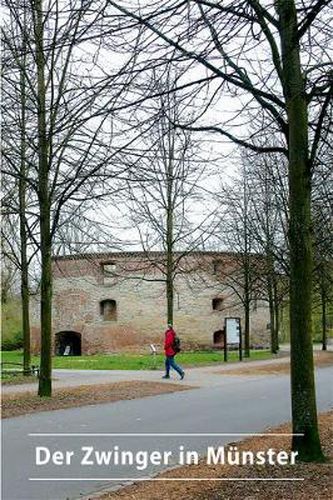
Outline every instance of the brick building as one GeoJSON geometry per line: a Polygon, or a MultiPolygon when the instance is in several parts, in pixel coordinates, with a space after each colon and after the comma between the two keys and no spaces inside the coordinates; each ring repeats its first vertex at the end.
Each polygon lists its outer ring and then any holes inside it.
{"type": "MultiPolygon", "coordinates": [[[[165,254],[153,251],[148,256],[142,252],[89,254],[53,258],[53,348],[55,353],[62,354],[66,348],[72,354],[108,353],[123,350],[148,350],[150,344],[161,345],[166,324],[166,304],[164,274],[165,254]]],[[[184,345],[190,347],[205,347],[220,343],[225,317],[243,317],[243,310],[237,295],[226,278],[237,272],[238,263],[236,254],[217,252],[194,252],[187,255],[175,254],[174,326],[184,345]]],[[[268,345],[269,341],[269,313],[266,301],[256,299],[251,307],[251,343],[259,345],[268,345]]],[[[32,346],[35,353],[40,348],[39,305],[38,300],[32,306],[32,346]]]]}

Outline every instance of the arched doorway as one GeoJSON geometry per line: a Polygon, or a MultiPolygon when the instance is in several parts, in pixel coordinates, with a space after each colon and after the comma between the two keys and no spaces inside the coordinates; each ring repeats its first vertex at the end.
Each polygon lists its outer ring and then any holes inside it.
{"type": "Polygon", "coordinates": [[[213,343],[216,348],[223,348],[224,346],[224,339],[225,341],[224,331],[222,330],[217,330],[219,331],[215,331],[213,335],[213,343]]]}
{"type": "Polygon", "coordinates": [[[56,338],[55,347],[55,351],[56,355],[62,356],[66,355],[75,356],[81,356],[81,334],[77,332],[71,331],[63,331],[57,333],[55,337],[56,338]]]}

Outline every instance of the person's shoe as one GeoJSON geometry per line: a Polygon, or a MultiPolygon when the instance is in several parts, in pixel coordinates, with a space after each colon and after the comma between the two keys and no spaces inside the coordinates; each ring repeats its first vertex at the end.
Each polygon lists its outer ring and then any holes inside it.
{"type": "Polygon", "coordinates": [[[183,371],[180,377],[181,380],[183,380],[185,375],[185,372],[183,371]]]}
{"type": "Polygon", "coordinates": [[[164,379],[170,379],[170,376],[169,375],[165,375],[161,378],[164,379]]]}

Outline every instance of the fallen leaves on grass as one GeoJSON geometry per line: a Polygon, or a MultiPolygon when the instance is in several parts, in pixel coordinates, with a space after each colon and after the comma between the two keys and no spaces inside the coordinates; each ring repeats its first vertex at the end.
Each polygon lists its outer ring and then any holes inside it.
{"type": "Polygon", "coordinates": [[[138,381],[132,381],[128,382],[121,382],[109,384],[91,385],[86,385],[74,388],[62,389],[54,390],[52,398],[41,398],[36,394],[29,392],[18,394],[3,395],[2,400],[2,418],[6,418],[36,412],[53,410],[111,402],[122,400],[127,400],[192,389],[192,387],[178,384],[138,381]]]}
{"type": "MultiPolygon", "coordinates": [[[[332,498],[333,419],[333,411],[320,415],[319,421],[323,450],[328,459],[327,463],[298,463],[286,466],[255,466],[247,465],[239,466],[221,465],[209,466],[204,459],[197,465],[181,467],[157,476],[161,478],[234,478],[259,478],[263,479],[272,478],[278,479],[285,478],[304,478],[304,481],[234,481],[216,482],[212,481],[194,482],[148,482],[137,483],[113,492],[87,496],[91,500],[160,500],[164,499],[173,500],[268,500],[327,500],[332,498]]],[[[283,436],[274,437],[265,436],[247,439],[237,444],[238,450],[250,450],[254,452],[271,448],[290,452],[290,438],[283,436]]],[[[267,430],[272,433],[292,433],[290,424],[267,430]]]]}

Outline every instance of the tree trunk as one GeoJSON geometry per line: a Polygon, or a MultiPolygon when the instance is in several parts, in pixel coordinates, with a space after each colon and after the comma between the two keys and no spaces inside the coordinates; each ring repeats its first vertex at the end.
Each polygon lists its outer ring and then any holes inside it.
{"type": "Polygon", "coordinates": [[[276,322],[275,317],[275,310],[274,303],[273,288],[271,283],[269,280],[268,287],[268,300],[269,304],[270,326],[271,348],[271,354],[276,354],[278,351],[276,343],[276,339],[275,326],[276,322]]]}
{"type": "MultiPolygon", "coordinates": [[[[269,308],[270,320],[270,326],[271,348],[271,353],[275,355],[278,351],[277,340],[276,327],[276,323],[275,312],[276,314],[274,299],[275,298],[274,289],[275,278],[274,273],[274,261],[271,249],[273,247],[270,240],[267,245],[266,253],[267,267],[267,287],[269,308]]],[[[268,228],[266,232],[268,233],[268,228]]]]}
{"type": "Polygon", "coordinates": [[[24,247],[21,250],[21,289],[22,311],[23,344],[23,367],[25,375],[29,375],[31,367],[31,359],[30,336],[30,324],[29,301],[28,272],[28,266],[26,260],[26,253],[24,247]]]}
{"type": "Polygon", "coordinates": [[[327,350],[327,335],[326,308],[326,296],[324,291],[322,291],[321,296],[322,316],[322,350],[325,351],[327,350]]]}
{"type": "Polygon", "coordinates": [[[278,297],[276,277],[274,278],[273,293],[273,297],[274,307],[275,315],[274,313],[275,323],[274,327],[275,333],[275,344],[276,352],[278,352],[280,348],[279,347],[279,338],[280,322],[280,318],[279,314],[280,314],[278,297]]]}
{"type": "Polygon", "coordinates": [[[246,169],[244,167],[243,193],[244,215],[244,255],[243,259],[244,281],[244,308],[245,316],[244,339],[244,357],[250,358],[250,308],[252,287],[250,290],[251,277],[250,276],[251,271],[250,254],[249,223],[249,203],[248,180],[246,169]]]}
{"type": "Polygon", "coordinates": [[[269,261],[268,292],[268,296],[270,316],[270,326],[271,346],[271,350],[272,354],[277,354],[279,350],[278,331],[278,326],[279,322],[278,317],[279,312],[278,307],[277,301],[276,278],[274,273],[274,269],[271,258],[269,261]]]}
{"type": "Polygon", "coordinates": [[[167,256],[166,279],[166,287],[167,309],[167,323],[173,325],[174,299],[174,273],[173,250],[173,219],[172,192],[172,180],[170,177],[168,180],[167,193],[167,201],[168,205],[167,209],[166,246],[167,256]]]}
{"type": "MultiPolygon", "coordinates": [[[[29,303],[29,285],[28,270],[27,247],[26,214],[26,177],[27,173],[26,158],[26,85],[24,71],[20,70],[21,120],[20,156],[19,202],[20,245],[21,281],[22,320],[23,338],[23,367],[25,375],[29,375],[30,371],[31,358],[30,347],[30,326],[29,303]]],[[[26,64],[25,47],[25,41],[22,39],[23,47],[23,57],[22,66],[24,69],[26,64]]]]}
{"type": "Polygon", "coordinates": [[[166,287],[167,309],[167,323],[173,325],[174,296],[173,273],[174,273],[173,266],[173,221],[172,210],[168,210],[167,217],[167,258],[166,281],[166,287]]]}
{"type": "Polygon", "coordinates": [[[245,299],[244,308],[245,317],[244,334],[244,357],[250,357],[250,301],[247,297],[247,299],[245,299]]]}
{"type": "Polygon", "coordinates": [[[41,262],[41,353],[39,387],[38,392],[39,396],[51,396],[52,391],[51,378],[51,346],[52,324],[52,280],[51,257],[51,238],[50,225],[51,209],[49,187],[48,144],[46,126],[46,107],[45,68],[43,21],[43,4],[42,0],[35,0],[35,23],[34,30],[36,49],[37,83],[38,101],[38,192],[40,216],[40,240],[41,262]]]}
{"type": "Polygon", "coordinates": [[[250,357],[250,305],[251,301],[250,296],[250,275],[249,277],[250,270],[249,259],[247,254],[244,264],[244,312],[245,316],[244,335],[244,357],[250,357]]]}
{"type": "Polygon", "coordinates": [[[174,199],[173,201],[174,192],[174,129],[172,124],[167,119],[167,125],[168,157],[165,159],[166,163],[167,197],[166,216],[167,217],[166,224],[166,246],[167,256],[166,279],[167,316],[168,325],[169,324],[173,325],[174,313],[174,257],[173,253],[174,249],[174,199]]]}
{"type": "Polygon", "coordinates": [[[318,430],[314,376],[312,336],[312,269],[313,265],[311,223],[311,172],[308,149],[308,125],[306,96],[304,82],[301,71],[299,48],[297,36],[297,18],[294,0],[278,0],[276,4],[279,16],[284,79],[283,84],[286,102],[289,128],[289,207],[290,213],[289,232],[290,254],[290,317],[291,339],[291,390],[293,433],[300,433],[300,436],[293,435],[292,448],[298,452],[298,459],[308,461],[323,460],[318,430]]]}
{"type": "Polygon", "coordinates": [[[51,255],[51,247],[49,235],[49,211],[45,202],[44,214],[41,217],[41,245],[42,263],[41,286],[41,351],[40,370],[39,387],[38,392],[39,396],[51,396],[52,392],[51,378],[52,370],[51,342],[52,330],[52,278],[51,255]]]}

